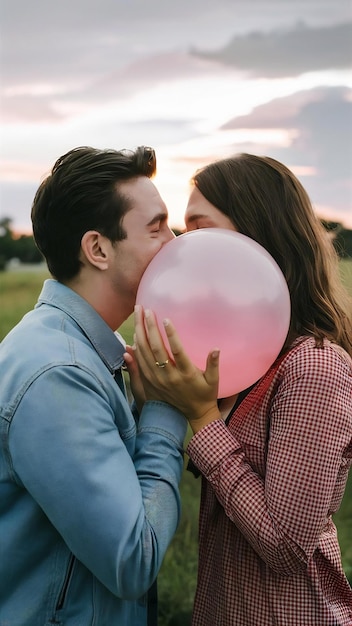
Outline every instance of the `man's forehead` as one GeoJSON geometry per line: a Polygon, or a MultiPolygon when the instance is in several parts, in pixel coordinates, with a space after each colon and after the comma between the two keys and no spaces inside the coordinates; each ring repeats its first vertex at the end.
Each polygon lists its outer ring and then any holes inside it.
{"type": "Polygon", "coordinates": [[[148,226],[168,219],[168,210],[156,187],[148,177],[141,177],[137,179],[132,179],[123,183],[120,188],[120,192],[128,200],[128,208],[123,219],[126,221],[137,220],[148,226]]]}

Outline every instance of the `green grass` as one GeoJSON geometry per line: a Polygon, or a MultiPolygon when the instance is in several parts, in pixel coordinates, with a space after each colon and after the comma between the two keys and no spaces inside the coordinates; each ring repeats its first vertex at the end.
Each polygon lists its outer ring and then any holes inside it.
{"type": "Polygon", "coordinates": [[[340,266],[342,281],[350,294],[352,297],[352,259],[344,259],[340,261],[340,266]]]}
{"type": "MultiPolygon", "coordinates": [[[[159,593],[160,626],[170,626],[176,624],[188,625],[196,585],[198,517],[200,490],[200,479],[196,480],[185,468],[181,482],[182,516],[178,530],[168,550],[158,579],[159,593]]],[[[44,278],[48,277],[48,273],[26,272],[0,272],[0,341],[9,331],[35,303],[40,292],[44,278]]],[[[341,507],[334,519],[337,526],[342,556],[343,566],[347,575],[352,582],[352,497],[352,472],[349,478],[341,507]]],[[[343,260],[340,265],[343,280],[352,296],[352,260],[343,260]]],[[[129,344],[133,343],[133,320],[132,316],[118,329],[129,344]]],[[[190,430],[187,437],[191,436],[190,430]]]]}
{"type": "Polygon", "coordinates": [[[44,278],[49,276],[47,273],[39,272],[0,272],[0,340],[18,323],[25,313],[32,309],[41,290],[44,278]]]}

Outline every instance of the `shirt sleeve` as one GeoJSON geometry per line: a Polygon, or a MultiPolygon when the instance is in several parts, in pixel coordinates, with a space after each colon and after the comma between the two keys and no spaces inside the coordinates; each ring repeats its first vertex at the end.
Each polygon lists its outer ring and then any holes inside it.
{"type": "Polygon", "coordinates": [[[254,471],[240,444],[221,420],[215,421],[193,436],[188,446],[188,454],[210,483],[227,516],[233,521],[259,555],[274,571],[288,575],[306,566],[309,559],[316,548],[329,516],[339,505],[343,494],[352,452],[352,385],[351,370],[332,347],[310,349],[297,354],[285,364],[284,374],[271,406],[269,439],[267,452],[266,473],[264,479],[254,471]]]}
{"type": "Polygon", "coordinates": [[[52,368],[34,381],[24,395],[13,419],[10,434],[10,449],[15,476],[41,508],[76,557],[113,593],[124,600],[138,598],[146,592],[156,577],[166,550],[177,527],[180,514],[180,499],[178,487],[183,467],[183,441],[186,431],[186,420],[177,410],[163,403],[149,402],[142,411],[137,431],[127,401],[114,382],[105,386],[89,372],[77,367],[62,366],[52,368]]]}

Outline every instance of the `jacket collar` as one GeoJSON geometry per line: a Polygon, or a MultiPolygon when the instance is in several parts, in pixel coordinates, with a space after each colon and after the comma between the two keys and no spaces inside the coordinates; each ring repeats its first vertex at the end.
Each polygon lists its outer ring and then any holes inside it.
{"type": "Polygon", "coordinates": [[[102,318],[90,304],[73,290],[53,279],[46,279],[35,308],[45,304],[55,307],[70,316],[81,329],[93,346],[96,351],[112,373],[123,365],[124,360],[123,355],[125,351],[125,342],[119,333],[114,333],[102,318]]]}

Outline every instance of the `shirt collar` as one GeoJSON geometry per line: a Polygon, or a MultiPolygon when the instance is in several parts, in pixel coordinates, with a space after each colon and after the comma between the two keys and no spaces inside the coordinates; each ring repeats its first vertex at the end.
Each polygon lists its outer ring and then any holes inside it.
{"type": "Polygon", "coordinates": [[[71,317],[81,329],[89,340],[100,357],[107,366],[112,373],[121,367],[124,361],[123,356],[125,349],[125,343],[120,334],[114,333],[93,307],[84,299],[71,289],[53,279],[46,279],[35,308],[43,304],[47,304],[61,310],[71,317]]]}

